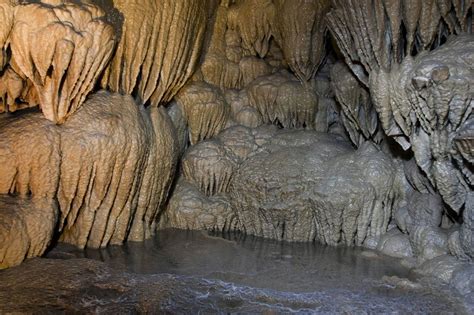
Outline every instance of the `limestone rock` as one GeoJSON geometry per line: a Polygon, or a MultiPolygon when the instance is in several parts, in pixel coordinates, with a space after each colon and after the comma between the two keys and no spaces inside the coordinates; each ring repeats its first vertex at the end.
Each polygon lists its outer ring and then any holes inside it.
{"type": "Polygon", "coordinates": [[[412,248],[409,240],[408,235],[401,233],[397,228],[393,228],[381,237],[377,245],[377,250],[389,256],[400,258],[412,257],[413,255],[412,248]]]}
{"type": "Polygon", "coordinates": [[[365,141],[370,140],[378,144],[382,138],[378,124],[377,114],[371,100],[370,95],[368,92],[350,71],[348,67],[341,63],[336,63],[331,70],[331,75],[332,87],[337,100],[341,107],[341,113],[342,121],[354,145],[359,146],[365,141]]]}
{"type": "Polygon", "coordinates": [[[275,14],[275,8],[271,0],[244,0],[230,7],[228,14],[228,24],[230,29],[238,31],[241,36],[243,47],[252,54],[257,54],[261,57],[264,57],[267,53],[269,49],[269,41],[272,33],[271,28],[275,14]]]}
{"type": "Polygon", "coordinates": [[[2,132],[8,135],[0,139],[0,168],[2,175],[0,179],[0,192],[28,196],[35,200],[41,198],[51,201],[56,198],[59,203],[59,216],[58,226],[62,240],[81,247],[102,247],[108,244],[119,244],[126,240],[142,240],[150,237],[155,229],[156,217],[167,195],[176,167],[177,151],[177,141],[174,127],[164,108],[146,109],[136,104],[131,97],[99,92],[87,101],[65,124],[57,126],[44,119],[37,113],[23,113],[15,117],[1,117],[0,124],[2,132]]]}
{"type": "Polygon", "coordinates": [[[251,83],[247,88],[250,106],[259,111],[265,123],[279,123],[286,128],[313,128],[318,107],[318,99],[313,89],[306,85],[304,85],[293,76],[287,73],[277,73],[271,75],[258,78],[251,83]]]}
{"type": "Polygon", "coordinates": [[[55,202],[47,198],[20,198],[4,195],[0,196],[0,269],[14,266],[19,264],[25,259],[42,255],[50,244],[52,240],[58,217],[58,208],[55,202]]]}
{"type": "Polygon", "coordinates": [[[222,144],[218,141],[208,140],[193,146],[188,150],[183,158],[182,165],[184,178],[193,183],[203,191],[207,196],[219,193],[226,192],[228,189],[232,174],[235,168],[235,163],[228,155],[222,144]]]}
{"type": "Polygon", "coordinates": [[[192,82],[185,86],[179,93],[176,98],[177,101],[180,105],[189,128],[189,136],[191,144],[195,144],[201,141],[212,137],[220,132],[225,126],[229,117],[230,108],[220,90],[204,82],[192,82]]]}
{"type": "Polygon", "coordinates": [[[368,236],[378,237],[386,232],[392,209],[398,202],[396,180],[397,172],[389,159],[372,147],[364,147],[355,152],[345,143],[324,134],[297,131],[280,133],[266,145],[266,149],[246,160],[238,169],[233,177],[230,190],[231,200],[242,224],[242,229],[250,234],[282,240],[299,241],[308,241],[317,240],[327,244],[334,245],[341,243],[348,245],[356,244],[361,245],[368,236]]]}
{"type": "Polygon", "coordinates": [[[194,0],[183,1],[167,0],[160,1],[150,0],[113,0],[114,6],[123,16],[122,34],[118,47],[102,81],[102,86],[116,92],[128,94],[136,93],[139,102],[144,103],[149,102],[155,106],[169,102],[194,72],[202,47],[210,1],[194,0]]]}
{"type": "Polygon", "coordinates": [[[329,8],[330,2],[327,0],[277,0],[274,28],[275,37],[281,48],[288,64],[297,77],[302,83],[311,80],[315,75],[325,55],[325,43],[324,36],[326,32],[326,26],[324,17],[329,8]]]}
{"type": "Polygon", "coordinates": [[[130,97],[102,92],[94,96],[87,104],[87,108],[75,114],[61,133],[62,152],[61,175],[58,196],[61,212],[61,220],[62,240],[80,247],[103,247],[110,243],[119,244],[128,239],[141,240],[148,238],[153,234],[156,215],[165,199],[175,170],[177,150],[177,142],[174,128],[164,109],[150,109],[150,113],[135,103],[130,97]]]}
{"type": "Polygon", "coordinates": [[[180,181],[174,191],[163,219],[167,227],[196,230],[232,231],[239,227],[237,217],[233,210],[227,197],[223,195],[217,195],[209,197],[204,194],[201,190],[194,185],[185,181],[180,181]]]}
{"type": "Polygon", "coordinates": [[[79,108],[93,88],[111,56],[115,44],[113,27],[104,22],[104,12],[97,7],[89,4],[79,4],[70,2],[60,3],[35,2],[16,6],[14,16],[14,25],[9,38],[10,47],[12,54],[10,64],[13,71],[30,81],[36,90],[41,108],[46,118],[56,123],[62,123],[79,108]]]}

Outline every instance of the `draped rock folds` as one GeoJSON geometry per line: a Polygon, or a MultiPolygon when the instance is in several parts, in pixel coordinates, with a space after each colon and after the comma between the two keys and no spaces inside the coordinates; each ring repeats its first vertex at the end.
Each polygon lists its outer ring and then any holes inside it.
{"type": "Polygon", "coordinates": [[[399,66],[387,74],[376,73],[370,83],[374,88],[374,98],[380,111],[390,111],[393,116],[385,123],[400,129],[403,135],[409,139],[413,149],[417,163],[429,176],[445,200],[454,210],[459,211],[466,201],[466,191],[470,190],[469,185],[473,185],[473,176],[472,171],[469,167],[469,156],[466,160],[466,147],[457,145],[456,137],[464,139],[469,132],[464,132],[472,122],[473,97],[471,92],[474,85],[474,44],[471,36],[466,35],[453,38],[447,43],[438,49],[426,55],[421,55],[414,59],[408,58],[399,66]],[[385,80],[376,80],[382,76],[387,76],[387,81],[395,87],[383,93],[385,80]],[[381,93],[387,94],[384,98],[381,93]]]}
{"type": "MultiPolygon", "coordinates": [[[[152,1],[50,0],[4,1],[0,2],[1,25],[0,30],[0,112],[12,112],[39,105],[44,117],[33,109],[0,117],[0,131],[5,135],[0,141],[0,194],[9,194],[19,211],[1,211],[2,235],[10,245],[0,247],[1,267],[17,264],[26,257],[41,255],[56,231],[61,240],[82,247],[100,247],[129,240],[142,240],[152,236],[161,205],[165,202],[174,174],[179,148],[175,129],[166,109],[157,106],[170,101],[193,73],[201,51],[207,19],[214,9],[215,1],[152,1]],[[122,96],[104,91],[89,95],[97,87],[98,80],[108,90],[134,96],[122,96]],[[51,223],[43,228],[31,218],[42,215],[51,223]],[[43,210],[37,205],[42,199],[46,205],[43,210]],[[32,209],[32,214],[25,214],[29,204],[32,209]],[[18,244],[18,250],[12,249],[11,244],[18,244]]],[[[226,123],[226,110],[224,110],[217,131],[226,123]]]]}
{"type": "Polygon", "coordinates": [[[271,75],[258,78],[250,83],[247,89],[249,100],[249,105],[257,110],[261,115],[265,123],[279,123],[286,128],[303,128],[301,127],[313,128],[317,110],[318,100],[317,96],[314,90],[298,81],[295,77],[287,73],[276,73],[271,75]]]}
{"type": "Polygon", "coordinates": [[[308,81],[314,77],[324,57],[325,52],[324,45],[325,43],[324,36],[326,32],[326,27],[324,17],[329,8],[330,1],[326,0],[275,0],[276,12],[274,31],[275,37],[280,46],[287,61],[290,67],[301,82],[308,81]]]}
{"type": "Polygon", "coordinates": [[[229,108],[223,95],[220,90],[204,82],[192,82],[184,87],[177,96],[176,99],[181,108],[188,125],[190,134],[190,140],[191,144],[195,144],[205,139],[210,138],[220,132],[226,124],[229,116],[229,108]]]}
{"type": "MultiPolygon", "coordinates": [[[[9,135],[0,139],[0,154],[1,164],[0,193],[8,193],[31,198],[35,206],[37,200],[58,201],[59,215],[48,208],[33,207],[32,215],[50,215],[58,225],[62,240],[78,246],[102,247],[108,244],[119,244],[126,240],[144,240],[153,234],[157,214],[166,197],[174,174],[177,155],[177,141],[172,123],[164,108],[145,109],[135,103],[131,97],[99,92],[84,104],[65,124],[57,126],[46,121],[37,113],[27,113],[15,119],[3,117],[0,124],[2,132],[9,135]]],[[[31,238],[38,237],[32,231],[42,230],[34,224],[44,224],[40,221],[34,223],[23,217],[24,224],[17,227],[28,230],[23,233],[31,238]]],[[[56,223],[52,223],[49,239],[44,237],[46,245],[49,241],[56,223]]],[[[20,221],[4,217],[8,212],[2,212],[2,220],[20,221]]],[[[9,261],[13,264],[22,261],[16,257],[9,261]]],[[[42,250],[35,250],[34,255],[42,255],[42,250]]]]}
{"type": "Polygon", "coordinates": [[[208,7],[212,5],[210,1],[196,0],[177,1],[173,0],[132,0],[114,0],[114,5],[123,15],[122,35],[114,56],[102,80],[102,86],[116,92],[130,94],[134,94],[140,102],[145,103],[149,101],[154,107],[169,102],[172,98],[191,76],[199,59],[207,21],[208,7]]]}
{"type": "Polygon", "coordinates": [[[113,28],[104,21],[104,13],[96,6],[84,4],[62,3],[56,5],[45,1],[15,6],[14,11],[14,23],[9,39],[11,53],[10,68],[26,80],[30,81],[37,93],[39,103],[45,117],[56,123],[63,123],[84,102],[87,95],[93,88],[102,71],[106,66],[112,54],[115,42],[113,28]]]}
{"type": "Polygon", "coordinates": [[[344,142],[325,135],[312,132],[295,131],[286,133],[277,134],[262,151],[246,160],[234,175],[231,185],[231,199],[242,225],[242,229],[251,234],[277,239],[295,241],[306,241],[317,240],[326,244],[335,245],[340,243],[348,245],[356,244],[361,245],[369,238],[377,238],[386,232],[392,209],[401,199],[396,170],[390,159],[370,144],[361,148],[355,152],[344,142]]]}
{"type": "Polygon", "coordinates": [[[371,101],[370,94],[362,85],[350,71],[348,67],[342,63],[336,63],[331,70],[331,74],[332,88],[335,94],[336,99],[341,106],[341,117],[344,125],[354,145],[358,146],[367,140],[371,140],[375,142],[379,142],[381,137],[378,126],[379,125],[376,111],[371,101]]]}
{"type": "Polygon", "coordinates": [[[6,268],[20,264],[24,259],[42,255],[50,244],[53,236],[56,225],[58,213],[57,204],[52,200],[45,198],[16,198],[8,196],[0,196],[0,269],[6,268]]]}
{"type": "Polygon", "coordinates": [[[333,0],[333,7],[327,17],[329,27],[354,75],[369,88],[374,106],[379,115],[381,125],[386,134],[398,142],[405,151],[411,149],[415,160],[432,189],[437,191],[452,211],[462,218],[460,230],[451,235],[450,241],[458,256],[474,256],[472,241],[474,235],[473,224],[473,181],[471,153],[472,149],[471,135],[473,99],[472,91],[474,50],[472,32],[472,1],[425,1],[417,0],[371,1],[333,0]]]}
{"type": "Polygon", "coordinates": [[[61,211],[60,229],[62,229],[62,240],[80,247],[103,247],[110,243],[119,244],[127,239],[142,240],[150,237],[153,233],[154,221],[160,206],[165,199],[174,173],[177,148],[176,137],[172,124],[164,109],[151,109],[150,115],[128,96],[111,95],[104,92],[93,97],[88,103],[88,109],[77,113],[68,123],[65,130],[61,132],[62,156],[60,184],[57,195],[61,211]]]}
{"type": "Polygon", "coordinates": [[[166,226],[195,229],[217,229],[226,231],[239,230],[254,235],[287,241],[308,241],[317,240],[330,245],[344,244],[349,245],[356,244],[361,245],[368,240],[377,239],[386,232],[392,211],[402,199],[399,173],[391,159],[368,142],[355,152],[348,142],[326,134],[303,130],[281,131],[265,126],[253,129],[240,126],[235,126],[224,131],[216,138],[198,144],[189,149],[183,161],[184,177],[173,194],[166,212],[166,226]],[[198,157],[201,162],[190,163],[198,157]],[[221,189],[208,189],[215,186],[221,189]],[[204,180],[212,184],[203,184],[204,180]]]}

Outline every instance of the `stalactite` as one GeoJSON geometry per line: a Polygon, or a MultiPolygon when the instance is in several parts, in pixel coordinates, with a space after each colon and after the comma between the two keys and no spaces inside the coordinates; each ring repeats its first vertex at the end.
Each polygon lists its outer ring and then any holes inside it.
{"type": "Polygon", "coordinates": [[[325,55],[324,42],[324,36],[326,32],[324,17],[329,7],[329,1],[323,0],[279,0],[275,4],[276,8],[275,21],[273,29],[275,37],[290,67],[300,81],[305,82],[313,78],[325,55]]]}
{"type": "Polygon", "coordinates": [[[238,31],[242,38],[243,48],[250,52],[250,54],[263,57],[268,53],[271,34],[271,28],[275,15],[275,9],[271,0],[244,0],[232,6],[230,6],[228,14],[228,22],[229,28],[238,31]]]}
{"type": "Polygon", "coordinates": [[[122,36],[112,61],[102,81],[102,86],[116,92],[136,95],[140,102],[145,103],[149,101],[154,107],[169,102],[173,97],[192,75],[198,62],[205,31],[209,3],[199,0],[180,1],[168,0],[159,1],[149,0],[143,1],[115,0],[114,5],[123,15],[122,36]]]}
{"type": "Polygon", "coordinates": [[[317,109],[318,98],[311,87],[303,84],[294,77],[286,73],[278,73],[267,76],[259,77],[250,84],[247,88],[250,106],[258,110],[262,117],[264,122],[271,123],[280,123],[286,128],[300,128],[302,127],[313,128],[317,109]]]}
{"type": "Polygon", "coordinates": [[[202,140],[207,139],[215,135],[224,128],[229,117],[230,109],[219,89],[203,82],[195,82],[187,85],[180,91],[176,98],[181,107],[189,127],[190,137],[191,144],[195,144],[202,140]]]}
{"type": "Polygon", "coordinates": [[[14,16],[15,22],[9,38],[12,55],[10,63],[13,70],[17,73],[31,81],[37,92],[40,106],[46,118],[58,124],[62,123],[81,106],[87,95],[94,87],[97,80],[112,54],[115,41],[112,27],[103,21],[104,14],[99,8],[92,5],[81,5],[70,3],[55,5],[40,2],[16,6],[14,16]]]}

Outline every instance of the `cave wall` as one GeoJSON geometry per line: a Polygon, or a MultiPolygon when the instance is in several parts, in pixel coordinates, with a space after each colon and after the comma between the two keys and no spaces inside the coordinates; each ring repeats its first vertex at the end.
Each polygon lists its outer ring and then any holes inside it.
{"type": "Polygon", "coordinates": [[[470,1],[372,0],[188,0],[184,1],[58,0],[26,1],[1,0],[0,53],[0,268],[16,265],[28,257],[41,256],[51,243],[59,240],[81,247],[99,247],[150,238],[156,229],[170,227],[224,231],[234,231],[287,241],[317,241],[331,245],[364,246],[398,257],[414,257],[419,265],[441,257],[469,261],[474,257],[473,130],[474,49],[472,7],[470,1]]]}

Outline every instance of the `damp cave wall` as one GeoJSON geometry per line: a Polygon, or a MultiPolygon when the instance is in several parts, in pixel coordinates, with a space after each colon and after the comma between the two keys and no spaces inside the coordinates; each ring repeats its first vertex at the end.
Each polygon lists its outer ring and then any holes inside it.
{"type": "Polygon", "coordinates": [[[15,266],[27,258],[42,255],[51,243],[59,240],[81,247],[99,247],[150,238],[156,229],[170,227],[242,232],[287,241],[317,241],[332,245],[367,246],[397,257],[414,257],[419,265],[441,257],[455,261],[470,261],[474,255],[473,130],[474,49],[472,7],[471,1],[437,0],[331,0],[187,0],[27,1],[1,0],[0,5],[1,24],[0,131],[0,267],[15,266]]]}

